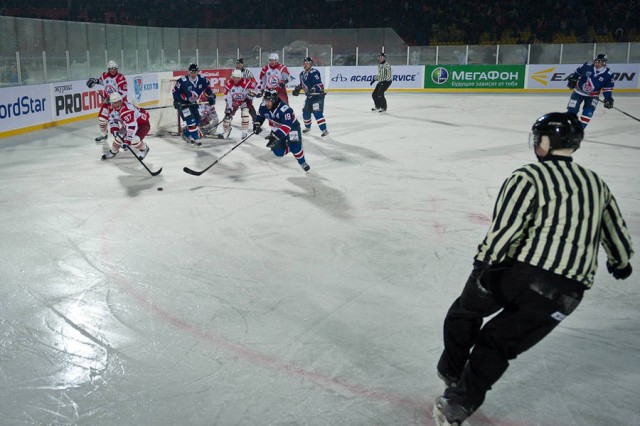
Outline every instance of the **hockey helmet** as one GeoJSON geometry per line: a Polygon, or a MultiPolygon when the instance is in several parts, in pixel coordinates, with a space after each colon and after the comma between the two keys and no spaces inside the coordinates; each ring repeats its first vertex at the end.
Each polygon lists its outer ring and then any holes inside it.
{"type": "Polygon", "coordinates": [[[308,56],[303,59],[303,63],[308,63],[313,64],[313,59],[310,57],[308,56]]]}
{"type": "Polygon", "coordinates": [[[545,150],[549,152],[555,149],[573,149],[574,151],[578,149],[584,136],[584,130],[576,114],[568,112],[553,112],[544,115],[537,119],[532,128],[531,134],[534,148],[538,146],[542,143],[542,136],[549,136],[549,147],[545,150]]]}
{"type": "Polygon", "coordinates": [[[279,103],[279,99],[278,92],[275,90],[267,90],[264,94],[264,100],[272,102],[272,107],[277,105],[279,103]]]}
{"type": "Polygon", "coordinates": [[[599,61],[606,65],[607,61],[607,55],[605,54],[597,54],[595,58],[593,59],[594,63],[595,61],[599,61]]]}
{"type": "Polygon", "coordinates": [[[270,53],[268,57],[269,61],[273,60],[278,61],[279,61],[279,57],[278,53],[274,52],[272,53],[270,53]]]}
{"type": "Polygon", "coordinates": [[[112,69],[118,69],[118,64],[114,61],[112,60],[108,62],[107,67],[109,70],[112,69]]]}
{"type": "Polygon", "coordinates": [[[115,103],[123,101],[123,99],[120,93],[116,92],[114,92],[110,94],[109,99],[109,103],[113,105],[115,103]]]}
{"type": "Polygon", "coordinates": [[[236,59],[235,63],[237,64],[241,64],[243,65],[244,63],[243,58],[240,58],[236,59]]]}
{"type": "Polygon", "coordinates": [[[198,65],[194,63],[191,63],[188,68],[188,71],[191,72],[195,72],[199,71],[198,65]]]}
{"type": "Polygon", "coordinates": [[[384,52],[380,52],[378,55],[378,57],[381,57],[386,58],[386,54],[384,52]]]}
{"type": "Polygon", "coordinates": [[[238,78],[242,78],[242,72],[238,69],[236,69],[232,71],[231,76],[232,79],[238,78]]]}

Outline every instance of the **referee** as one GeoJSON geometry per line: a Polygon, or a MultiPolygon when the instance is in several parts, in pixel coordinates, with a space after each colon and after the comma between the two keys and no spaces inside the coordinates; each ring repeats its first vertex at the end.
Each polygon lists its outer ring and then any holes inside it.
{"type": "Polygon", "coordinates": [[[585,291],[592,286],[597,267],[598,247],[601,243],[606,252],[608,271],[617,279],[625,279],[631,275],[632,268],[629,262],[633,252],[630,236],[615,199],[604,181],[593,172],[573,162],[571,154],[578,149],[583,138],[582,126],[576,115],[569,113],[549,113],[539,118],[532,127],[532,142],[539,162],[526,165],[515,171],[503,184],[498,195],[490,228],[475,257],[473,270],[461,294],[449,309],[444,322],[444,350],[438,363],[437,373],[447,386],[443,396],[436,398],[434,416],[437,424],[459,425],[483,403],[486,393],[505,371],[512,359],[535,345],[576,309],[585,291]],[[497,314],[482,327],[483,318],[497,314]]]}
{"type": "Polygon", "coordinates": [[[374,107],[371,111],[377,111],[381,113],[385,112],[387,109],[387,102],[384,93],[390,86],[392,82],[392,72],[391,65],[386,62],[386,56],[384,52],[381,52],[378,56],[378,67],[377,74],[371,81],[370,85],[377,81],[378,82],[372,94],[372,97],[374,101],[374,107]]]}

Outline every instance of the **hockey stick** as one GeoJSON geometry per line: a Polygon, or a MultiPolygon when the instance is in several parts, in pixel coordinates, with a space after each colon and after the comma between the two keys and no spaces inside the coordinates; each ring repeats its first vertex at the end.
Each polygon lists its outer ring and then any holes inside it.
{"type": "MultiPolygon", "coordinates": [[[[172,105],[164,105],[166,106],[161,106],[146,108],[144,108],[146,111],[153,110],[168,108],[176,108],[172,105]]],[[[186,107],[199,106],[202,104],[198,103],[193,103],[189,104],[184,104],[180,106],[182,107],[186,107]]]]}
{"type": "Polygon", "coordinates": [[[183,170],[185,173],[190,174],[195,176],[199,176],[201,175],[215,165],[226,156],[243,143],[256,133],[252,132],[251,133],[234,146],[228,151],[221,156],[210,165],[201,171],[196,171],[191,169],[187,167],[184,167],[183,170]]]}
{"type": "MultiPolygon", "coordinates": [[[[640,122],[640,119],[618,108],[614,106],[612,106],[612,108],[635,120],[640,122]]],[[[598,101],[602,103],[604,103],[604,101],[602,99],[598,98],[598,101]]]]}
{"type": "Polygon", "coordinates": [[[162,167],[158,170],[154,172],[151,171],[139,156],[135,154],[131,148],[132,147],[129,147],[124,150],[130,151],[132,154],[143,166],[152,176],[155,176],[159,175],[162,171],[162,167]]]}

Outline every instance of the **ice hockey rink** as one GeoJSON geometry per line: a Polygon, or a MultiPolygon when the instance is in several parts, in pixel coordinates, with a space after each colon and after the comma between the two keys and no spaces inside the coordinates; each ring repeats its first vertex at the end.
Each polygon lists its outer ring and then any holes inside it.
{"type": "MultiPolygon", "coordinates": [[[[542,113],[565,110],[568,94],[448,94],[387,92],[388,113],[373,113],[370,93],[329,93],[325,109],[330,136],[322,139],[316,123],[302,142],[311,171],[305,174],[291,155],[276,159],[265,146],[264,133],[250,138],[200,177],[184,174],[183,166],[201,171],[237,143],[207,139],[201,148],[186,145],[177,137],[147,137],[151,150],[145,161],[151,170],[164,169],[153,178],[128,151],[107,162],[99,160],[107,146],[93,142],[99,128],[93,119],[0,140],[0,425],[432,425],[433,399],[445,390],[434,369],[442,348],[442,322],[449,305],[458,296],[471,269],[473,255],[488,226],[497,190],[510,172],[535,158],[527,143],[531,125],[542,113]]],[[[640,264],[633,258],[634,275],[622,282],[607,275],[603,250],[596,282],[576,312],[536,347],[520,356],[488,395],[484,406],[464,424],[502,426],[640,424],[640,264]]],[[[637,248],[640,243],[640,124],[617,111],[598,108],[575,161],[600,173],[615,194],[637,248]]],[[[640,118],[640,101],[637,95],[614,94],[617,107],[640,118]]],[[[300,121],[303,97],[290,98],[300,121]]],[[[237,126],[231,136],[240,141],[237,126]]]]}

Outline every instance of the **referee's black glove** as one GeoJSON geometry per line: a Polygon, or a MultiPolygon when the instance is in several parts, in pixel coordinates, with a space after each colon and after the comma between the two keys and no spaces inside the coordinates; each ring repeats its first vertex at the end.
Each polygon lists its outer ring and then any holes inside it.
{"type": "Polygon", "coordinates": [[[607,263],[607,269],[610,274],[616,279],[620,280],[620,279],[624,280],[630,276],[632,272],[632,268],[630,264],[628,264],[623,268],[618,269],[620,268],[615,267],[608,262],[607,263]]]}

